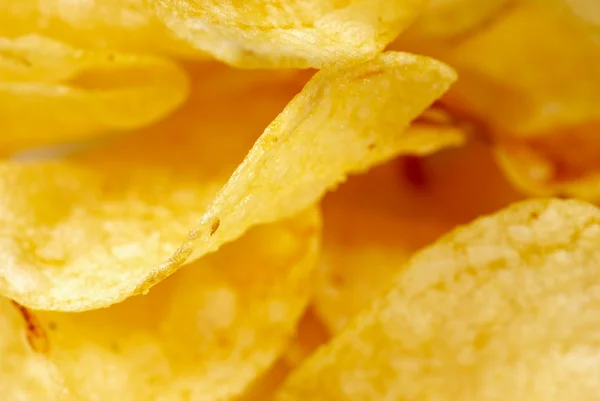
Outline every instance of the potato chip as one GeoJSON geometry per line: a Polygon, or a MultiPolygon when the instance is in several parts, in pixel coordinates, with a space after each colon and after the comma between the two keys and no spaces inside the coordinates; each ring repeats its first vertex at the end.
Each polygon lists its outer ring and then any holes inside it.
{"type": "Polygon", "coordinates": [[[600,211],[595,207],[578,201],[535,200],[513,205],[497,214],[480,219],[444,237],[411,259],[403,273],[396,278],[390,291],[378,299],[326,346],[319,350],[291,375],[278,395],[277,400],[388,400],[407,399],[438,400],[445,399],[462,400],[523,399],[538,400],[593,399],[598,393],[600,367],[597,343],[600,316],[595,310],[599,303],[600,231],[600,211]]]}
{"type": "Polygon", "coordinates": [[[600,41],[600,3],[595,0],[553,0],[549,2],[545,0],[537,0],[539,1],[543,1],[544,6],[555,6],[556,11],[572,16],[576,22],[584,28],[592,37],[595,41],[600,41]]]}
{"type": "Polygon", "coordinates": [[[419,17],[409,30],[409,34],[419,37],[434,38],[450,38],[455,39],[472,31],[485,24],[510,3],[514,2],[514,0],[488,0],[484,1],[476,0],[430,0],[427,8],[419,17]]]}
{"type": "Polygon", "coordinates": [[[415,18],[425,5],[425,0],[280,0],[274,1],[254,0],[227,2],[215,0],[150,0],[159,16],[171,30],[197,48],[228,64],[243,68],[270,67],[321,67],[329,64],[362,61],[372,58],[381,51],[415,18]]]}
{"type": "Polygon", "coordinates": [[[0,147],[11,150],[28,146],[89,139],[102,134],[145,126],[162,118],[183,102],[188,93],[188,82],[185,71],[172,62],[158,57],[117,53],[110,51],[88,51],[70,47],[60,42],[37,35],[30,35],[12,39],[0,38],[0,118],[3,122],[0,147]]]}
{"type": "MultiPolygon", "coordinates": [[[[344,180],[347,174],[361,172],[398,154],[431,147],[431,135],[422,139],[402,133],[410,121],[446,90],[454,78],[453,72],[442,64],[423,57],[397,53],[386,53],[372,61],[345,69],[320,71],[272,122],[237,169],[233,171],[262,129],[288,98],[290,82],[277,82],[263,86],[241,85],[238,93],[201,92],[202,82],[213,79],[209,72],[201,71],[195,99],[171,120],[78,159],[52,162],[19,163],[9,162],[0,165],[0,203],[2,230],[0,244],[0,293],[35,309],[82,310],[106,306],[143,292],[176,270],[190,255],[195,246],[193,260],[242,235],[248,227],[290,216],[318,200],[326,190],[344,180]],[[186,236],[190,226],[196,228],[186,236]]],[[[440,135],[437,139],[439,146],[456,141],[456,137],[440,135]]]]}
{"type": "Polygon", "coordinates": [[[519,199],[518,195],[504,178],[494,162],[493,154],[481,143],[472,141],[466,147],[445,150],[428,157],[421,158],[403,157],[371,170],[367,174],[353,177],[334,192],[326,196],[322,204],[324,216],[324,238],[322,263],[316,288],[314,305],[327,327],[334,333],[340,332],[351,318],[368,305],[372,299],[388,288],[405,263],[415,251],[428,244],[457,225],[468,222],[480,215],[496,211],[519,199]],[[478,188],[475,193],[470,188],[478,188]]]}
{"type": "Polygon", "coordinates": [[[190,47],[170,33],[141,0],[95,0],[91,1],[33,0],[0,0],[0,36],[13,38],[35,33],[55,39],[76,47],[139,52],[162,53],[190,56],[194,53],[190,47]]]}
{"type": "Polygon", "coordinates": [[[64,389],[61,376],[51,362],[46,359],[46,355],[32,350],[26,339],[26,334],[34,330],[41,330],[33,322],[25,320],[17,307],[7,299],[0,297],[0,358],[2,362],[0,366],[0,392],[6,400],[24,401],[33,400],[47,400],[52,401],[67,400],[68,394],[64,389]]]}
{"type": "MultiPolygon", "coordinates": [[[[315,207],[281,223],[254,228],[239,240],[225,246],[218,252],[188,266],[156,288],[150,295],[132,298],[110,308],[82,313],[38,312],[38,317],[46,330],[50,346],[49,358],[57,366],[66,386],[78,400],[186,400],[191,399],[214,400],[228,399],[240,393],[273,363],[293,334],[295,326],[309,299],[316,264],[320,232],[319,214],[315,207]]],[[[23,355],[19,363],[31,364],[31,355],[23,355]]]]}
{"type": "Polygon", "coordinates": [[[447,47],[443,54],[433,53],[457,68],[462,80],[453,89],[453,100],[485,120],[505,135],[521,138],[530,138],[561,127],[568,127],[599,119],[600,112],[596,105],[600,91],[600,78],[596,72],[600,67],[600,47],[565,20],[544,7],[530,2],[525,2],[517,7],[508,8],[491,24],[452,47],[447,47]],[[562,57],[555,57],[559,48],[562,57]]]}

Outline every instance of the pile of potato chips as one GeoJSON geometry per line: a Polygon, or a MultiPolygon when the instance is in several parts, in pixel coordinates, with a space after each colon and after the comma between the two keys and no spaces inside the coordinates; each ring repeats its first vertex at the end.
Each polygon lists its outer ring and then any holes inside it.
{"type": "Polygon", "coordinates": [[[600,136],[600,0],[0,0],[0,393],[5,400],[162,401],[342,401],[594,401],[600,399],[600,208],[600,136]]]}

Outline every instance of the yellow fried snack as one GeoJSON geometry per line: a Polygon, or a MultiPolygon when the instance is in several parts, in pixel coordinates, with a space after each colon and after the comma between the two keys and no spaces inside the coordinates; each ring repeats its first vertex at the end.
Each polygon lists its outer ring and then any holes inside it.
{"type": "Polygon", "coordinates": [[[35,33],[59,40],[76,47],[91,48],[100,48],[114,51],[164,53],[188,56],[192,56],[192,49],[183,42],[174,37],[144,4],[144,0],[98,0],[88,1],[36,0],[0,0],[0,36],[13,38],[35,33]]]}
{"type": "Polygon", "coordinates": [[[417,254],[394,281],[392,289],[375,301],[326,346],[320,349],[289,377],[276,399],[281,401],[302,400],[329,400],[436,399],[469,400],[521,399],[557,401],[572,398],[593,400],[598,393],[600,366],[598,362],[597,333],[600,326],[600,317],[595,311],[599,303],[600,231],[600,211],[595,207],[578,201],[534,200],[516,204],[494,215],[480,219],[443,237],[432,246],[417,254]]]}
{"type": "MultiPolygon", "coordinates": [[[[132,298],[106,309],[82,313],[36,312],[46,334],[50,348],[48,354],[64,381],[66,388],[79,400],[184,400],[191,399],[214,400],[228,399],[240,393],[273,363],[291,336],[309,298],[317,256],[320,231],[319,217],[316,208],[311,208],[297,216],[274,224],[254,228],[239,240],[225,246],[218,252],[188,266],[159,286],[149,295],[132,298]]],[[[19,363],[32,363],[32,356],[24,354],[19,363]]],[[[0,338],[12,333],[1,332],[0,338]]]]}
{"type": "Polygon", "coordinates": [[[493,154],[481,143],[473,141],[463,148],[445,150],[425,158],[403,157],[373,169],[366,174],[353,177],[334,192],[326,196],[322,204],[324,216],[324,238],[322,262],[315,291],[314,306],[332,333],[337,333],[377,295],[387,289],[406,262],[415,251],[428,244],[457,225],[466,223],[480,215],[496,211],[519,199],[518,195],[504,178],[494,163],[493,154]]]}
{"type": "Polygon", "coordinates": [[[600,79],[597,73],[600,68],[600,44],[576,24],[567,12],[556,12],[553,6],[555,2],[532,0],[517,2],[510,2],[484,24],[462,36],[448,41],[431,39],[407,46],[396,45],[414,51],[419,49],[448,63],[457,69],[460,79],[444,101],[482,122],[498,148],[503,164],[518,187],[533,195],[569,195],[595,201],[600,200],[600,194],[596,184],[599,170],[598,155],[600,144],[597,133],[600,120],[600,79]]]}
{"type": "Polygon", "coordinates": [[[551,2],[547,2],[544,0],[538,0],[538,2],[542,2],[546,6],[550,5],[555,6],[556,11],[563,13],[567,13],[571,15],[576,23],[584,28],[588,34],[592,36],[595,41],[600,41],[600,4],[595,0],[552,0],[551,2]]]}
{"type": "Polygon", "coordinates": [[[45,352],[47,348],[45,335],[35,318],[29,311],[13,303],[7,299],[0,297],[0,392],[5,400],[44,400],[55,401],[68,399],[68,393],[65,389],[60,374],[49,360],[47,360],[45,352]]]}
{"type": "Polygon", "coordinates": [[[448,38],[457,39],[458,36],[468,35],[470,31],[478,29],[479,26],[486,23],[496,15],[501,12],[502,8],[515,1],[513,0],[488,0],[484,1],[474,0],[430,0],[427,7],[412,26],[409,29],[408,34],[419,37],[434,38],[448,38]]]}
{"type": "Polygon", "coordinates": [[[535,2],[524,2],[520,5],[507,8],[489,24],[457,44],[446,48],[439,56],[458,69],[462,81],[454,87],[453,100],[483,119],[503,134],[518,138],[530,138],[542,135],[549,131],[584,123],[600,118],[600,112],[595,105],[599,98],[600,80],[596,72],[600,66],[600,48],[568,21],[535,2]],[[556,48],[561,49],[561,57],[557,57],[556,48]]]}
{"type": "MultiPolygon", "coordinates": [[[[410,121],[445,91],[455,77],[451,69],[430,59],[401,53],[386,53],[369,62],[340,70],[325,70],[318,72],[267,128],[237,169],[233,171],[262,129],[288,98],[290,81],[263,86],[240,85],[240,93],[211,91],[211,73],[203,70],[196,90],[197,98],[171,120],[82,157],[65,161],[22,163],[8,162],[0,165],[0,221],[2,226],[0,244],[0,293],[34,309],[81,310],[106,306],[145,291],[180,267],[195,249],[193,260],[242,235],[248,227],[290,216],[318,200],[325,191],[343,181],[347,174],[360,172],[402,153],[412,153],[432,146],[430,134],[421,139],[403,132],[410,121]],[[202,93],[202,80],[206,82],[207,91],[202,93]],[[186,236],[190,227],[196,228],[186,236]]],[[[436,138],[439,147],[457,141],[454,134],[436,138]]]]}
{"type": "Polygon", "coordinates": [[[188,82],[185,71],[169,60],[151,56],[118,53],[111,51],[87,51],[68,46],[63,43],[38,35],[30,35],[11,39],[0,37],[0,118],[2,125],[0,139],[0,148],[13,150],[29,146],[89,139],[99,135],[148,125],[162,118],[183,102],[188,92],[188,82]]]}
{"type": "Polygon", "coordinates": [[[154,7],[157,14],[172,31],[195,47],[229,64],[242,68],[269,67],[321,67],[328,64],[362,61],[372,58],[381,51],[415,18],[425,5],[425,0],[279,0],[266,2],[262,0],[229,1],[211,0],[148,0],[154,7]]]}

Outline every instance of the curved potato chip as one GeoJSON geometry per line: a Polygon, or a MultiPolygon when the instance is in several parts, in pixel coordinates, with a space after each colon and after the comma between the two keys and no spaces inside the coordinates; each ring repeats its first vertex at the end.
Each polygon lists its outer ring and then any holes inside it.
{"type": "Polygon", "coordinates": [[[408,26],[423,8],[426,0],[279,0],[266,3],[262,0],[249,0],[242,2],[224,2],[217,0],[149,0],[153,5],[159,17],[179,36],[195,47],[214,56],[228,64],[243,68],[270,67],[321,67],[329,64],[368,60],[383,50],[402,30],[408,26]]]}
{"type": "Polygon", "coordinates": [[[59,40],[76,47],[89,48],[99,48],[123,51],[162,53],[190,56],[194,53],[188,45],[171,34],[146,6],[143,0],[95,0],[91,1],[35,0],[0,0],[0,36],[12,38],[35,33],[59,40]]]}
{"type": "MultiPolygon", "coordinates": [[[[47,334],[50,345],[49,357],[64,379],[65,385],[78,400],[181,400],[200,399],[208,401],[228,399],[243,392],[250,383],[267,369],[284,349],[309,299],[317,258],[320,233],[320,223],[317,208],[310,209],[286,221],[254,228],[239,240],[225,246],[218,252],[188,266],[159,286],[150,295],[132,298],[106,309],[81,313],[37,312],[38,317],[47,334]]],[[[19,363],[31,363],[31,356],[27,355],[19,363]]]]}
{"type": "Polygon", "coordinates": [[[580,141],[576,132],[572,131],[567,135],[556,138],[542,138],[543,142],[539,143],[540,147],[532,146],[531,142],[499,145],[496,150],[497,157],[506,175],[516,187],[526,194],[537,196],[551,196],[572,197],[593,202],[600,202],[600,166],[597,162],[598,147],[595,147],[595,132],[585,132],[585,138],[580,141]]]}
{"type": "Polygon", "coordinates": [[[467,146],[456,149],[447,149],[422,159],[401,158],[371,170],[366,174],[351,178],[333,193],[327,195],[322,202],[324,225],[323,257],[315,292],[314,307],[332,333],[339,333],[351,318],[363,309],[380,293],[387,289],[406,262],[415,251],[432,242],[442,234],[481,215],[496,211],[519,199],[518,195],[504,178],[494,162],[493,154],[479,142],[471,142],[467,146]],[[414,175],[420,176],[415,183],[414,175]]]}
{"type": "Polygon", "coordinates": [[[48,360],[44,354],[33,350],[26,340],[26,333],[30,335],[32,330],[40,330],[31,319],[35,319],[30,315],[19,314],[19,308],[6,298],[0,298],[0,392],[5,399],[18,401],[39,400],[57,401],[68,399],[68,392],[64,389],[64,385],[60,376],[53,364],[48,360]]]}
{"type": "Polygon", "coordinates": [[[89,139],[102,133],[135,128],[152,123],[163,117],[183,102],[188,92],[188,82],[185,72],[175,64],[167,60],[152,56],[122,54],[109,51],[87,51],[70,47],[60,42],[36,35],[32,35],[12,39],[0,38],[0,118],[2,125],[0,144],[3,148],[14,149],[27,146],[89,139]]]}
{"type": "Polygon", "coordinates": [[[564,16],[556,15],[546,7],[526,0],[513,7],[503,9],[503,13],[490,25],[454,45],[433,50],[431,54],[455,67],[461,78],[449,95],[451,100],[469,111],[486,120],[496,129],[512,138],[530,138],[543,135],[547,132],[600,120],[600,110],[596,105],[600,100],[600,76],[596,73],[600,68],[600,47],[569,22],[564,16]],[[561,49],[561,57],[556,58],[556,49],[561,49]]]}
{"type": "Polygon", "coordinates": [[[488,0],[484,1],[474,0],[430,0],[426,9],[409,29],[407,34],[418,37],[435,38],[450,38],[455,39],[458,35],[463,36],[479,29],[483,25],[487,24],[500,10],[508,4],[514,2],[514,0],[488,0]]]}
{"type": "MultiPolygon", "coordinates": [[[[179,268],[194,251],[193,260],[242,235],[249,227],[292,215],[318,200],[326,191],[345,179],[347,174],[360,172],[402,153],[412,153],[431,144],[402,133],[409,122],[447,89],[455,77],[448,67],[430,59],[401,53],[386,53],[369,62],[345,69],[320,71],[271,123],[235,172],[231,173],[263,126],[287,97],[282,84],[255,88],[247,84],[238,95],[196,92],[199,98],[169,121],[76,160],[22,164],[9,162],[0,165],[0,233],[0,293],[36,309],[81,310],[106,306],[143,292],[179,268]],[[186,236],[189,226],[196,228],[186,236]]],[[[203,80],[210,81],[210,74],[202,73],[203,80]]],[[[454,143],[457,136],[451,135],[447,141],[454,143]]]]}
{"type": "Polygon", "coordinates": [[[595,0],[553,0],[549,1],[543,0],[537,0],[542,1],[545,6],[554,6],[557,12],[570,14],[579,25],[586,29],[587,33],[591,35],[594,40],[599,41],[600,39],[600,3],[595,0]]]}
{"type": "Polygon", "coordinates": [[[455,400],[530,399],[554,401],[569,399],[593,399],[598,393],[600,367],[597,343],[600,316],[595,312],[599,303],[600,231],[600,212],[596,207],[576,201],[536,200],[514,205],[497,214],[483,218],[442,238],[434,245],[416,255],[394,282],[392,289],[376,301],[326,346],[320,349],[290,376],[276,399],[281,401],[302,400],[342,400],[451,399],[455,400]]]}

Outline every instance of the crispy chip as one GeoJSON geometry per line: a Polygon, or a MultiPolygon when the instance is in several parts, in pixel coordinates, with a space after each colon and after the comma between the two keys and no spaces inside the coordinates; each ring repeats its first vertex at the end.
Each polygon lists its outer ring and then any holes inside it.
{"type": "Polygon", "coordinates": [[[593,39],[600,43],[600,3],[596,0],[553,0],[549,1],[545,0],[537,0],[546,6],[550,5],[555,7],[556,11],[560,13],[566,13],[571,15],[578,24],[582,26],[593,39]]]}
{"type": "Polygon", "coordinates": [[[174,37],[144,4],[144,0],[95,0],[91,1],[35,0],[0,0],[0,36],[12,38],[34,33],[57,39],[75,47],[107,49],[125,51],[163,53],[188,56],[192,56],[192,49],[182,41],[174,37]]]}
{"type": "Polygon", "coordinates": [[[89,139],[102,133],[135,128],[152,123],[163,117],[182,103],[187,95],[188,83],[185,72],[172,62],[157,57],[117,53],[110,51],[87,51],[70,47],[59,42],[36,34],[12,39],[0,38],[0,119],[2,123],[2,134],[0,138],[0,147],[11,150],[27,146],[89,139]]]}
{"type": "Polygon", "coordinates": [[[39,329],[39,327],[31,327],[32,323],[26,320],[15,305],[5,298],[0,298],[0,392],[5,400],[44,400],[55,401],[67,399],[68,394],[63,388],[63,384],[60,375],[51,362],[47,360],[44,354],[32,350],[26,339],[31,330],[39,329]]]}
{"type": "Polygon", "coordinates": [[[373,169],[365,175],[353,177],[333,193],[326,196],[323,202],[324,226],[323,262],[315,292],[315,307],[324,322],[333,333],[337,333],[377,295],[387,289],[413,252],[430,243],[457,225],[468,222],[480,215],[496,211],[519,199],[518,195],[504,178],[495,164],[492,153],[479,142],[473,141],[463,148],[446,150],[426,158],[404,157],[373,169]],[[478,188],[476,193],[470,188],[478,188]]]}
{"type": "Polygon", "coordinates": [[[535,200],[514,205],[492,216],[483,218],[442,238],[434,245],[416,255],[394,282],[391,290],[376,301],[326,346],[322,348],[293,373],[276,399],[283,401],[299,400],[466,399],[541,399],[545,400],[592,399],[598,394],[600,367],[598,362],[597,333],[600,326],[599,316],[595,311],[599,302],[600,232],[600,212],[596,207],[576,201],[535,200]]]}
{"type": "Polygon", "coordinates": [[[447,38],[456,39],[457,37],[466,35],[484,25],[498,13],[504,7],[509,3],[514,2],[514,0],[488,0],[484,1],[476,0],[430,0],[427,8],[410,28],[408,34],[418,37],[435,38],[447,38]]]}
{"type": "Polygon", "coordinates": [[[600,67],[600,47],[583,34],[563,17],[557,15],[541,5],[526,1],[517,6],[505,7],[493,22],[458,43],[428,52],[447,62],[458,70],[461,78],[452,91],[452,100],[488,122],[503,135],[520,138],[529,138],[542,135],[549,131],[581,124],[600,119],[600,109],[596,106],[600,99],[600,75],[596,74],[600,67]],[[562,56],[557,57],[557,48],[562,56]]]}
{"type": "Polygon", "coordinates": [[[372,58],[397,36],[415,18],[425,5],[425,0],[279,0],[275,1],[253,0],[226,2],[215,0],[150,0],[159,16],[176,34],[185,39],[195,47],[231,65],[243,68],[268,67],[321,67],[328,64],[361,61],[372,58]]]}
{"type": "MultiPolygon", "coordinates": [[[[82,310],[106,306],[143,292],[176,270],[190,255],[195,246],[195,259],[242,235],[248,227],[294,214],[318,200],[326,190],[344,180],[347,174],[361,172],[398,154],[431,147],[430,135],[422,139],[401,133],[408,123],[446,89],[454,78],[453,72],[444,65],[426,58],[400,53],[387,53],[370,62],[346,69],[319,71],[269,126],[225,185],[217,194],[260,130],[287,97],[282,83],[264,87],[241,86],[241,93],[217,93],[196,91],[198,98],[170,121],[79,159],[25,164],[5,163],[0,166],[0,203],[2,230],[0,245],[0,292],[31,308],[59,310],[82,310]],[[186,237],[187,229],[197,227],[186,237]]],[[[457,141],[454,135],[438,137],[439,146],[457,141]]],[[[211,75],[204,70],[200,79],[211,80],[211,75]]]]}
{"type": "MultiPolygon", "coordinates": [[[[252,229],[241,239],[225,246],[218,252],[188,266],[159,286],[149,295],[132,298],[106,309],[82,313],[38,312],[38,316],[47,333],[51,348],[50,358],[64,379],[65,386],[80,400],[181,400],[186,399],[223,400],[239,394],[274,362],[291,336],[309,298],[317,259],[320,225],[317,209],[312,208],[289,220],[252,229]]],[[[33,355],[22,353],[16,362],[24,364],[33,363],[33,355]]]]}
{"type": "Polygon", "coordinates": [[[504,144],[497,147],[496,152],[499,161],[508,177],[516,187],[527,194],[537,196],[553,196],[572,197],[597,203],[600,199],[600,165],[597,158],[600,144],[597,140],[598,128],[593,126],[586,126],[578,130],[570,130],[557,135],[553,135],[537,140],[524,141],[520,143],[504,144]]]}

